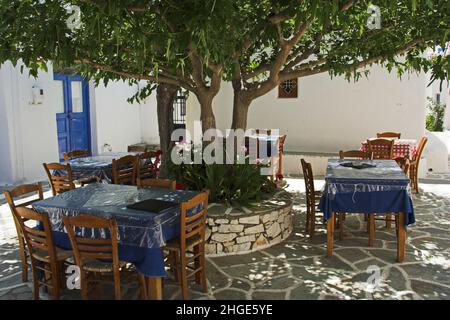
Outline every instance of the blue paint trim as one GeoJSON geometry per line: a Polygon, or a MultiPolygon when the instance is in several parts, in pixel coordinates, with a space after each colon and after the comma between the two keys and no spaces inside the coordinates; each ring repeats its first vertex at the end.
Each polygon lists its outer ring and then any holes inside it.
{"type": "MultiPolygon", "coordinates": [[[[54,80],[59,80],[63,81],[64,99],[64,117],[66,117],[67,113],[72,113],[72,102],[71,81],[81,81],[82,85],[83,105],[83,113],[85,117],[86,121],[87,137],[86,136],[87,144],[87,149],[92,155],[91,131],[90,110],[89,87],[89,80],[83,77],[79,74],[71,75],[73,74],[58,73],[54,73],[54,80]]],[[[70,129],[69,127],[68,137],[68,141],[69,149],[72,148],[72,143],[70,129]]],[[[58,115],[63,115],[60,113],[56,113],[56,119],[58,119],[58,115]]]]}

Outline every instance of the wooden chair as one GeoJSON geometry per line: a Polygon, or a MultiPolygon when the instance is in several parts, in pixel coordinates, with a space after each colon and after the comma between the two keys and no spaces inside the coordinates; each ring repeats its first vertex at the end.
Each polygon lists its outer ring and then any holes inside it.
{"type": "Polygon", "coordinates": [[[262,134],[271,135],[271,129],[254,129],[255,134],[257,135],[262,134]]]}
{"type": "Polygon", "coordinates": [[[28,263],[27,258],[29,254],[26,248],[24,236],[21,230],[20,224],[16,217],[17,213],[15,212],[18,207],[26,207],[35,202],[43,199],[43,192],[42,185],[39,183],[35,184],[31,184],[21,185],[9,191],[4,191],[5,198],[10,208],[14,222],[19,242],[19,247],[21,259],[22,277],[23,282],[28,282],[28,263]],[[26,195],[31,196],[36,196],[30,200],[20,202],[18,198],[26,195]]]}
{"type": "MultiPolygon", "coordinates": [[[[88,157],[90,154],[88,150],[72,150],[72,151],[65,153],[64,154],[64,161],[69,161],[75,159],[86,157],[88,157]]],[[[88,177],[83,178],[76,180],[74,180],[74,183],[83,186],[92,183],[97,183],[101,181],[101,178],[96,176],[90,176],[88,177]]]]}
{"type": "Polygon", "coordinates": [[[340,150],[342,151],[339,151],[339,155],[340,159],[357,159],[368,160],[372,160],[372,153],[370,152],[366,152],[358,150],[354,150],[344,151],[340,150]]]}
{"type": "Polygon", "coordinates": [[[127,151],[130,152],[148,152],[147,147],[143,146],[135,145],[130,145],[129,147],[128,145],[127,151]]]}
{"type": "Polygon", "coordinates": [[[153,158],[154,159],[158,157],[158,153],[153,151],[149,151],[143,153],[138,156],[137,182],[138,185],[140,185],[140,181],[147,179],[151,179],[156,178],[155,174],[156,166],[153,162],[153,158]]]}
{"type": "Polygon", "coordinates": [[[59,299],[61,289],[65,283],[65,261],[72,256],[71,252],[60,249],[55,246],[53,240],[50,221],[47,214],[42,214],[28,208],[22,207],[18,207],[13,211],[19,224],[29,252],[33,277],[33,292],[35,301],[39,299],[39,288],[43,286],[50,290],[54,299],[59,299]],[[41,225],[43,229],[42,231],[36,228],[27,225],[31,220],[41,225]]]}
{"type": "Polygon", "coordinates": [[[117,222],[113,219],[105,219],[97,217],[85,215],[73,216],[75,217],[64,216],[63,221],[71,243],[76,264],[80,270],[80,283],[82,300],[88,299],[88,288],[89,284],[102,282],[99,276],[109,275],[113,275],[115,300],[121,300],[121,271],[125,271],[126,263],[119,260],[118,247],[117,222]],[[90,229],[94,237],[81,237],[76,233],[78,228],[86,228],[90,229]],[[105,230],[108,238],[95,237],[94,235],[103,233],[105,230]]]}
{"type": "Polygon", "coordinates": [[[420,160],[425,146],[428,139],[426,137],[422,137],[419,142],[418,146],[417,151],[410,163],[410,174],[409,176],[411,185],[411,189],[417,193],[418,194],[419,193],[418,178],[418,173],[420,160]]]}
{"type": "Polygon", "coordinates": [[[318,203],[322,195],[321,191],[316,191],[314,185],[314,180],[312,168],[311,164],[307,162],[303,159],[301,159],[301,162],[304,179],[306,192],[306,200],[307,214],[306,218],[305,229],[306,233],[309,233],[310,238],[313,238],[315,233],[315,228],[317,208],[318,203]]]}
{"type": "Polygon", "coordinates": [[[400,139],[401,135],[401,133],[391,132],[380,132],[382,133],[377,133],[377,138],[395,138],[400,139]]]}
{"type": "Polygon", "coordinates": [[[409,171],[410,163],[410,162],[409,158],[405,156],[406,157],[401,157],[395,158],[395,160],[399,166],[408,178],[410,173],[409,171]]]}
{"type": "Polygon", "coordinates": [[[52,188],[52,192],[54,196],[63,192],[75,189],[75,184],[73,180],[72,172],[71,168],[69,164],[51,163],[48,164],[44,163],[43,165],[45,169],[50,182],[52,188]],[[57,171],[57,174],[54,174],[53,171],[57,171]]]}
{"type": "Polygon", "coordinates": [[[112,184],[121,184],[136,185],[136,177],[138,162],[138,156],[128,155],[117,159],[113,159],[112,164],[112,184]]]}
{"type": "Polygon", "coordinates": [[[67,161],[78,158],[87,157],[89,156],[89,151],[87,150],[73,150],[63,154],[64,160],[67,161]]]}
{"type": "Polygon", "coordinates": [[[367,140],[368,149],[369,153],[373,153],[372,154],[373,159],[392,159],[393,157],[393,152],[394,140],[388,139],[375,139],[371,140],[367,140]]]}
{"type": "Polygon", "coordinates": [[[180,235],[178,238],[169,240],[164,248],[169,251],[169,257],[168,261],[171,269],[174,273],[181,286],[182,294],[183,299],[188,300],[188,289],[187,282],[188,278],[195,276],[196,282],[200,284],[204,292],[207,293],[207,287],[205,265],[205,232],[206,216],[208,205],[209,192],[205,191],[197,195],[191,199],[181,203],[181,212],[180,235]],[[202,210],[194,214],[187,214],[192,210],[202,205],[202,210]]]}
{"type": "Polygon", "coordinates": [[[176,182],[175,180],[163,179],[144,179],[146,180],[141,180],[138,184],[138,186],[143,188],[146,187],[156,187],[165,188],[173,190],[176,190],[176,182]]]}

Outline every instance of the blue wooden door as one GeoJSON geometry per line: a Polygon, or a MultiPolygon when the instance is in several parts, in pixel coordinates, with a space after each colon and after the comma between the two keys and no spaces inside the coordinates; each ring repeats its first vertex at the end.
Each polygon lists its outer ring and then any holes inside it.
{"type": "Polygon", "coordinates": [[[89,111],[89,101],[88,82],[79,75],[55,74],[54,79],[57,84],[58,90],[57,94],[58,98],[58,109],[56,115],[59,153],[60,159],[63,159],[63,154],[71,150],[85,149],[90,151],[90,134],[89,111]]]}

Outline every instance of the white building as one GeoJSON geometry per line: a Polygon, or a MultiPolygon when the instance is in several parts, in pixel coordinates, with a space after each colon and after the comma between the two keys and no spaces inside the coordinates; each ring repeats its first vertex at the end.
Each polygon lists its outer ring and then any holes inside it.
{"type": "MultiPolygon", "coordinates": [[[[141,142],[159,143],[155,95],[150,96],[144,103],[131,105],[126,100],[136,92],[137,87],[129,87],[127,83],[117,82],[95,88],[92,83],[83,84],[75,78],[70,80],[71,88],[66,87],[63,76],[55,75],[50,64],[48,72],[40,72],[37,79],[21,74],[18,67],[13,67],[11,63],[4,63],[0,69],[0,185],[46,179],[42,163],[58,161],[63,148],[85,143],[94,155],[103,152],[105,144],[110,145],[113,151],[125,151],[128,145],[141,142]],[[72,135],[72,142],[68,145],[64,133],[64,120],[57,116],[58,112],[64,112],[64,106],[71,104],[70,117],[75,117],[74,111],[88,111],[83,119],[75,119],[79,125],[72,135]]],[[[368,79],[362,79],[356,83],[350,83],[341,78],[330,79],[326,74],[300,79],[298,86],[298,98],[288,99],[278,99],[276,90],[254,101],[249,112],[248,126],[256,128],[278,128],[282,134],[287,134],[285,149],[287,153],[284,164],[286,174],[299,173],[300,156],[305,156],[314,161],[314,169],[317,174],[323,174],[327,157],[341,150],[359,148],[361,142],[381,131],[396,131],[402,133],[402,137],[418,139],[425,134],[424,130],[426,97],[431,95],[427,75],[423,74],[405,76],[402,80],[378,67],[374,67],[368,79]]],[[[222,89],[214,101],[214,109],[218,129],[225,129],[230,126],[232,114],[232,86],[223,82],[222,89]]],[[[194,120],[199,119],[200,109],[195,97],[192,93],[187,102],[186,128],[192,130],[194,120]]],[[[425,165],[437,171],[447,171],[447,151],[441,148],[434,161],[425,165]]]]}

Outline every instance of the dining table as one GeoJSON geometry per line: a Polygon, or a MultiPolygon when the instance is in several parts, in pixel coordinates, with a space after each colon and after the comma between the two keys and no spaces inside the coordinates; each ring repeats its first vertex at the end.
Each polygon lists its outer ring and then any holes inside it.
{"type": "Polygon", "coordinates": [[[63,164],[70,164],[72,170],[73,180],[80,180],[94,176],[99,178],[102,182],[106,183],[110,183],[112,178],[112,160],[117,159],[129,155],[135,155],[140,154],[137,152],[107,152],[99,155],[84,157],[75,158],[67,161],[63,162],[63,164]]]}
{"type": "Polygon", "coordinates": [[[397,246],[397,262],[403,262],[405,257],[405,249],[407,226],[415,223],[414,209],[409,186],[409,179],[397,164],[395,160],[361,160],[329,159],[326,172],[324,189],[319,204],[319,209],[324,213],[324,222],[327,226],[327,256],[333,256],[333,246],[335,214],[339,213],[376,215],[381,214],[398,214],[397,246]]]}
{"type": "MultiPolygon", "coordinates": [[[[148,296],[153,299],[162,299],[162,280],[166,275],[162,248],[168,240],[178,237],[180,233],[180,221],[181,203],[194,197],[199,192],[184,190],[172,190],[154,187],[140,188],[134,186],[94,183],[62,193],[56,196],[33,203],[32,207],[39,213],[48,214],[51,224],[54,243],[59,247],[66,250],[72,250],[71,245],[63,223],[63,216],[75,216],[83,214],[116,220],[118,230],[118,251],[120,260],[134,264],[138,272],[145,276],[148,296]],[[147,199],[153,199],[173,202],[175,205],[156,213],[127,208],[131,205],[147,199]]],[[[81,228],[76,230],[82,235],[89,234],[89,230],[81,228]]],[[[194,208],[187,214],[195,214],[203,208],[194,208]]]]}
{"type": "MultiPolygon", "coordinates": [[[[404,139],[392,138],[388,137],[382,139],[394,140],[393,151],[393,158],[402,157],[406,157],[411,160],[413,159],[417,151],[417,139],[404,139]]],[[[368,151],[367,139],[366,141],[361,142],[361,146],[360,150],[364,152],[368,151]]],[[[368,140],[374,140],[379,138],[371,138],[368,140]]],[[[375,145],[374,148],[378,148],[375,145]]]]}
{"type": "Polygon", "coordinates": [[[262,160],[266,160],[268,159],[273,167],[272,175],[274,176],[276,180],[281,180],[283,176],[282,173],[283,169],[283,159],[284,143],[287,135],[278,135],[256,134],[246,135],[245,146],[250,154],[254,155],[257,159],[262,160]]]}

